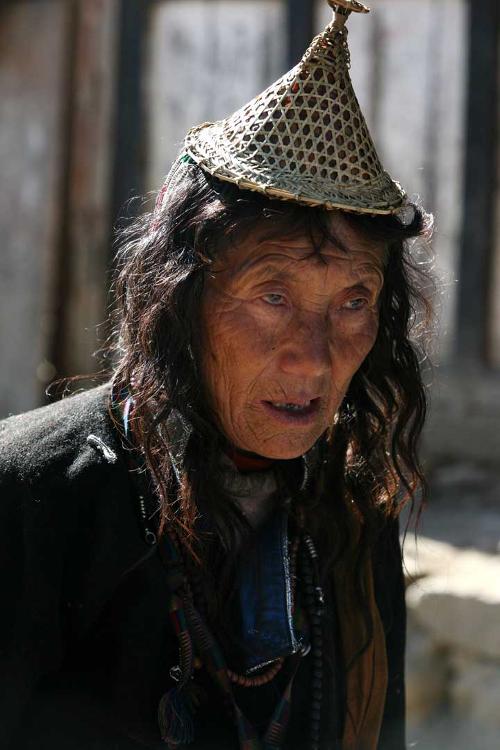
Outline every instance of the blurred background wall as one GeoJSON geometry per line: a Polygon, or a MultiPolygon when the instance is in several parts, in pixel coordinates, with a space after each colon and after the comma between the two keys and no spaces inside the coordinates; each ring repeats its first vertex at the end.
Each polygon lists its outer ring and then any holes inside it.
{"type": "MultiPolygon", "coordinates": [[[[188,126],[230,114],[298,61],[311,38],[331,17],[325,0],[17,0],[0,6],[0,225],[2,241],[0,255],[0,417],[44,404],[46,385],[55,378],[99,370],[94,354],[105,342],[113,227],[140,208],[137,201],[125,208],[127,200],[159,188],[188,126]]],[[[349,24],[353,82],[385,167],[436,216],[435,253],[443,290],[436,300],[439,315],[431,389],[432,405],[424,446],[432,503],[423,520],[420,556],[408,548],[410,621],[409,700],[413,746],[444,748],[496,748],[500,746],[500,511],[500,365],[499,54],[499,0],[373,0],[371,17],[354,17],[349,24]]]]}

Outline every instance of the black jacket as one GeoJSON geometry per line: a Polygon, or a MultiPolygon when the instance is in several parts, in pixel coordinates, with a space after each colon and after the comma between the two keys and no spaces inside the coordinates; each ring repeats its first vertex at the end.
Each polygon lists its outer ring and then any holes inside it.
{"type": "MultiPolygon", "coordinates": [[[[168,686],[170,668],[178,662],[178,645],[169,623],[165,571],[154,549],[147,545],[141,532],[136,494],[119,439],[107,412],[109,386],[102,386],[40,409],[0,422],[0,590],[2,613],[0,620],[0,729],[3,747],[9,750],[124,750],[166,747],[159,739],[155,714],[158,701],[168,686]]],[[[405,622],[404,587],[397,527],[393,525],[382,535],[374,560],[376,595],[386,634],[389,680],[385,712],[379,750],[404,750],[404,668],[405,622]]],[[[290,747],[304,747],[301,734],[308,691],[306,658],[294,686],[290,747]]],[[[234,748],[233,734],[222,734],[212,746],[234,748]]],[[[322,748],[335,747],[325,728],[322,748]]],[[[194,750],[212,747],[208,741],[191,745],[194,750]]],[[[220,728],[228,724],[223,715],[215,717],[220,728]]],[[[274,696],[258,688],[269,702],[274,696]]],[[[327,691],[323,701],[332,700],[327,691]]]]}

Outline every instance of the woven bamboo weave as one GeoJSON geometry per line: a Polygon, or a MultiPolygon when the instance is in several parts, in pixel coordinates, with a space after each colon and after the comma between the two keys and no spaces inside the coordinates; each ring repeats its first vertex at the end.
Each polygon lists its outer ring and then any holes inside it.
{"type": "Polygon", "coordinates": [[[306,205],[385,214],[395,212],[401,205],[405,196],[403,190],[383,169],[353,89],[349,73],[350,62],[345,21],[337,18],[323,32],[314,39],[299,64],[251,101],[226,119],[212,123],[206,122],[189,130],[185,142],[185,150],[202,169],[222,180],[237,184],[241,188],[261,192],[273,198],[296,201],[306,205]]]}

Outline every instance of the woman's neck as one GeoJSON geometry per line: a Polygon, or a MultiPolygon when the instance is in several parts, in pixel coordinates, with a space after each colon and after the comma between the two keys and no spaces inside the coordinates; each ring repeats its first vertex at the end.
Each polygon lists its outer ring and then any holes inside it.
{"type": "Polygon", "coordinates": [[[251,472],[264,471],[275,464],[275,459],[268,458],[251,453],[239,450],[233,446],[227,446],[224,451],[240,472],[251,472]]]}

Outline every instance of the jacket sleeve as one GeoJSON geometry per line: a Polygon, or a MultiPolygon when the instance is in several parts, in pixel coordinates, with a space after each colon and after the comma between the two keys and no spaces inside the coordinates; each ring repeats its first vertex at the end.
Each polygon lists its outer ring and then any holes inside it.
{"type": "Polygon", "coordinates": [[[105,386],[0,422],[0,594],[2,606],[0,621],[0,725],[2,729],[2,747],[9,747],[32,702],[36,700],[45,683],[60,670],[66,656],[95,622],[124,574],[142,558],[147,547],[139,532],[135,507],[131,501],[129,475],[107,412],[107,390],[105,386]],[[107,459],[88,442],[89,433],[100,436],[109,449],[107,459]]]}
{"type": "Polygon", "coordinates": [[[388,686],[384,713],[378,748],[382,750],[406,750],[405,735],[405,667],[406,621],[405,586],[401,549],[399,539],[399,523],[391,521],[383,533],[377,551],[374,570],[375,578],[376,596],[385,630],[388,668],[388,686]]]}
{"type": "Polygon", "coordinates": [[[42,676],[56,669],[61,661],[63,650],[60,591],[63,574],[64,542],[60,535],[61,521],[58,504],[46,502],[46,496],[37,496],[18,473],[0,461],[0,593],[2,601],[2,615],[0,620],[0,722],[4,738],[14,731],[34,687],[42,676]]]}

